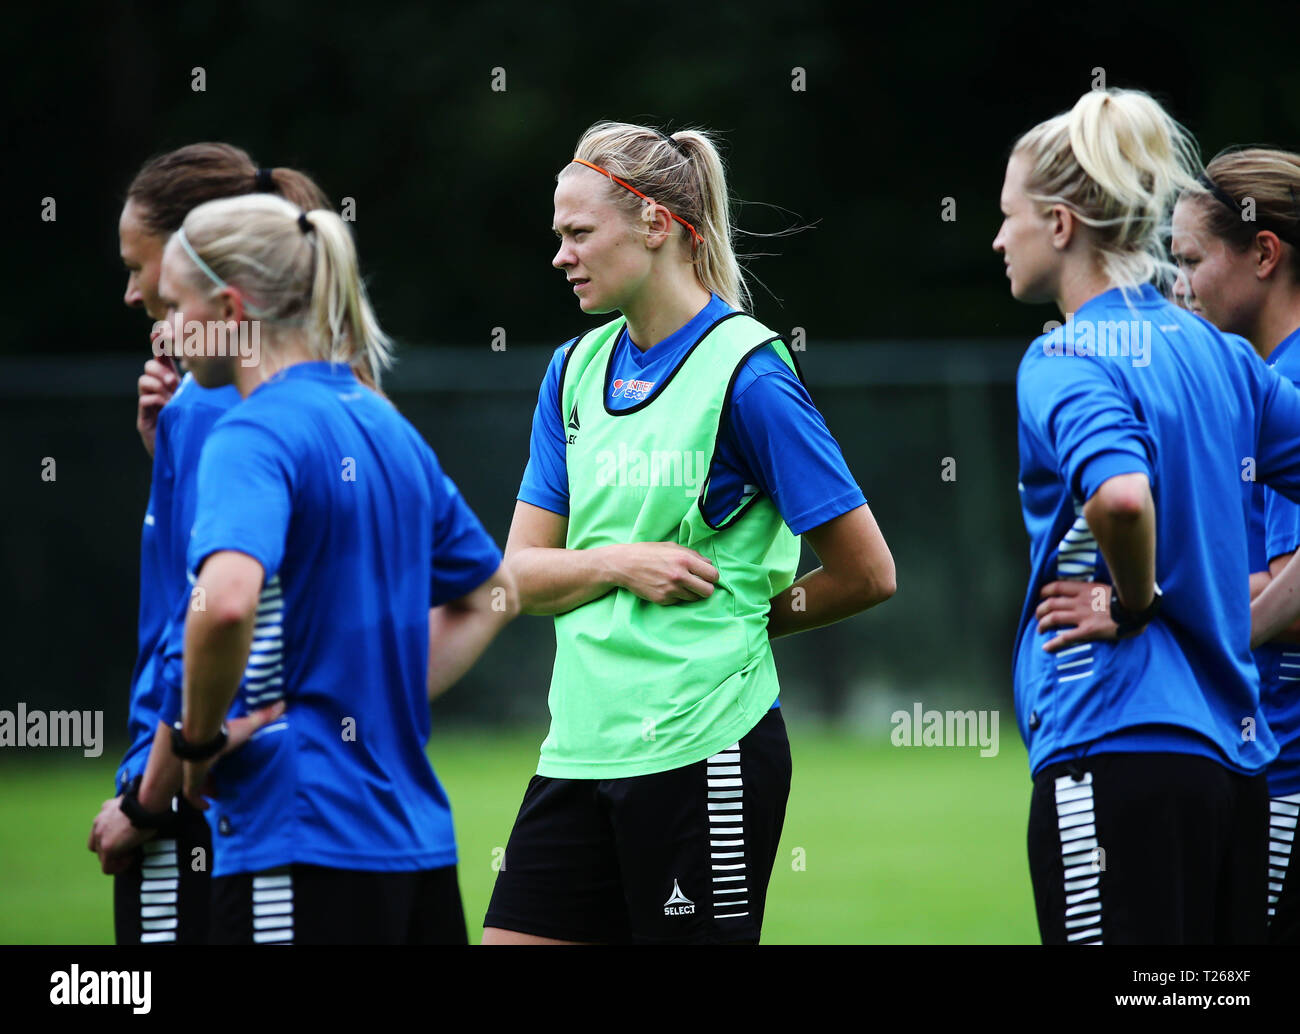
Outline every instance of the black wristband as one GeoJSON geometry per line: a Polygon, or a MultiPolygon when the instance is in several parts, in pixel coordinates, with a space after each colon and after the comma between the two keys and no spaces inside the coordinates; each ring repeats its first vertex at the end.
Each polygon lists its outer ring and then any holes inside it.
{"type": "Polygon", "coordinates": [[[1156,585],[1151,603],[1142,611],[1138,612],[1129,611],[1120,601],[1117,593],[1113,588],[1110,603],[1110,616],[1117,626],[1116,639],[1123,639],[1138,634],[1160,611],[1163,597],[1160,588],[1156,585]]]}
{"type": "Polygon", "coordinates": [[[206,743],[192,744],[187,741],[182,733],[182,721],[178,720],[173,724],[171,738],[173,753],[182,760],[191,761],[204,761],[215,757],[225,747],[228,737],[228,730],[224,723],[218,733],[206,743]]]}
{"type": "Polygon", "coordinates": [[[174,813],[171,809],[154,812],[146,810],[140,802],[138,795],[143,776],[137,775],[126,788],[121,795],[120,807],[134,828],[145,830],[159,830],[169,825],[172,821],[174,813]]]}

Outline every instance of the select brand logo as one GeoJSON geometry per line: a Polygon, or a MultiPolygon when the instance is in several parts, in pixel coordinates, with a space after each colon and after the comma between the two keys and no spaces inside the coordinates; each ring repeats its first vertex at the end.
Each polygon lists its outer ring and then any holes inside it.
{"type": "Polygon", "coordinates": [[[678,880],[674,879],[672,893],[664,905],[664,915],[669,916],[695,914],[695,904],[682,893],[678,885],[678,880]]]}
{"type": "Polygon", "coordinates": [[[81,972],[78,965],[73,964],[68,971],[57,970],[51,974],[50,1002],[55,1005],[130,1005],[134,1014],[148,1014],[151,1008],[151,971],[91,971],[81,972]]]}

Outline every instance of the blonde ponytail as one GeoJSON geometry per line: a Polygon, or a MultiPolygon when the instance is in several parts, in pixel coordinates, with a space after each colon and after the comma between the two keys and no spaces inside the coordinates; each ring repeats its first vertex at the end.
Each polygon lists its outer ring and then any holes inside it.
{"type": "Polygon", "coordinates": [[[1030,198],[1044,206],[1064,204],[1094,233],[1100,268],[1113,285],[1129,287],[1152,281],[1165,288],[1178,272],[1167,256],[1165,243],[1172,207],[1182,192],[1194,188],[1200,168],[1198,149],[1190,134],[1144,91],[1112,89],[1085,93],[1070,111],[1039,124],[1021,137],[1012,150],[1031,162],[1025,190],[1030,198]]]}
{"type": "Polygon", "coordinates": [[[368,372],[374,387],[378,388],[381,372],[392,367],[392,342],[380,326],[370,305],[360,274],[358,260],[351,233],[338,215],[330,210],[313,210],[304,217],[316,236],[315,263],[311,295],[310,337],[329,344],[331,361],[350,363],[368,372]]]}
{"type": "Polygon", "coordinates": [[[309,354],[317,359],[349,364],[363,381],[378,390],[381,372],[392,365],[391,339],[383,332],[368,301],[351,235],[339,216],[324,208],[305,213],[284,199],[267,194],[253,194],[207,202],[192,210],[183,223],[184,236],[215,277],[241,290],[255,314],[271,324],[297,324],[304,327],[309,354]]]}

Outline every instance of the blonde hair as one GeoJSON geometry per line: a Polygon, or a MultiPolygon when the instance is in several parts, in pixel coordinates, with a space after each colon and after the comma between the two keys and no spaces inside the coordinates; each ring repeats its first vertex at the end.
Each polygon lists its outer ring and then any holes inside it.
{"type": "MultiPolygon", "coordinates": [[[[731,213],[724,165],[711,134],[701,129],[682,129],[667,137],[648,127],[602,120],[586,130],[575,148],[574,157],[601,166],[693,226],[703,240],[697,243],[686,228],[673,220],[673,231],[689,250],[698,280],[708,290],[717,294],[733,308],[749,312],[753,300],[734,249],[731,213]]],[[[637,195],[610,181],[611,201],[632,215],[639,212],[643,203],[637,195]]],[[[573,167],[572,163],[557,175],[557,179],[573,167]]]]}
{"type": "Polygon", "coordinates": [[[1116,286],[1130,287],[1153,281],[1162,287],[1172,282],[1178,270],[1168,258],[1164,243],[1173,206],[1182,191],[1194,188],[1200,167],[1199,151],[1192,136],[1147,93],[1136,90],[1093,90],[1081,97],[1071,110],[1033,127],[1016,142],[1012,153],[1026,156],[1031,165],[1026,184],[1026,195],[1043,206],[1066,205],[1093,233],[1103,274],[1116,286]]]}
{"type": "Polygon", "coordinates": [[[308,351],[317,359],[350,364],[360,377],[378,389],[381,371],[392,366],[392,342],[377,322],[360,276],[355,246],[349,230],[338,215],[324,208],[305,213],[283,198],[261,193],[211,201],[194,208],[184,220],[182,231],[195,252],[219,279],[243,291],[261,318],[273,323],[301,323],[306,331],[308,351]],[[304,215],[311,228],[305,232],[300,220],[304,215]]]}
{"type": "MultiPolygon", "coordinates": [[[[1293,249],[1300,247],[1300,155],[1278,149],[1247,148],[1220,154],[1209,162],[1205,172],[1211,182],[1235,204],[1231,207],[1208,190],[1200,188],[1199,194],[1187,194],[1203,203],[1206,229],[1238,252],[1245,251],[1261,230],[1270,230],[1293,249]],[[1254,202],[1253,218],[1247,218],[1240,206],[1249,198],[1254,202]]],[[[1294,252],[1290,258],[1291,282],[1300,284],[1300,262],[1294,252]]]]}

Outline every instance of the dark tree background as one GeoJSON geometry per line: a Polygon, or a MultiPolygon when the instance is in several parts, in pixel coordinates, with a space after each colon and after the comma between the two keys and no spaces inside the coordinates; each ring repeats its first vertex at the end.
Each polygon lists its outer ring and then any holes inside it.
{"type": "MultiPolygon", "coordinates": [[[[6,598],[2,707],[80,702],[123,714],[133,650],[139,527],[150,471],[132,427],[135,372],[148,352],[147,319],[124,308],[115,228],[126,184],[146,157],[198,139],[234,141],[263,163],[307,169],[336,200],[355,200],[355,231],[377,311],[403,352],[390,388],[503,544],[524,460],[531,410],[550,349],[590,325],[551,266],[553,181],[585,127],[602,117],[722,132],[742,228],[759,235],[809,225],[794,236],[741,238],[758,278],[756,316],[777,329],[804,327],[812,388],[895,551],[901,592],[879,612],[778,646],[789,703],[847,718],[865,701],[943,692],[1009,699],[1008,655],[1025,574],[1026,545],[1017,507],[1012,375],[1021,350],[1054,312],[1014,304],[991,244],[1006,153],[1018,132],[1070,105],[1097,81],[1151,90],[1198,138],[1207,157],[1233,142],[1300,147],[1294,8],[1241,2],[1222,9],[1174,2],[1092,10],[1034,5],[940,7],[756,2],[724,9],[575,3],[376,4],[284,3],[31,5],[6,11],[2,66],[6,77],[7,331],[0,340],[0,425],[7,464],[0,564],[6,598]],[[44,456],[59,461],[57,482],[40,481],[44,456]],[[958,481],[940,481],[940,461],[957,459],[958,481]],[[504,353],[489,348],[495,327],[508,335],[504,353]],[[45,197],[56,199],[57,220],[41,220],[45,197]],[[940,219],[945,197],[955,200],[956,221],[940,219]]],[[[447,715],[542,716],[551,645],[549,622],[525,618],[445,706],[447,715]]]]}

